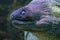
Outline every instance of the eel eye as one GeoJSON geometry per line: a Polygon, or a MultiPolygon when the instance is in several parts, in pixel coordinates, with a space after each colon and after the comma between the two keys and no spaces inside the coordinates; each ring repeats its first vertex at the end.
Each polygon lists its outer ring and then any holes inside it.
{"type": "Polygon", "coordinates": [[[23,11],[22,10],[21,15],[25,15],[26,13],[27,12],[23,11]]]}

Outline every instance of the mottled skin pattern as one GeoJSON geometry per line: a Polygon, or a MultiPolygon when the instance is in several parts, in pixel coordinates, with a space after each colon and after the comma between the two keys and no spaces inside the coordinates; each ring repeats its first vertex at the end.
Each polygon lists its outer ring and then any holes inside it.
{"type": "Polygon", "coordinates": [[[60,17],[52,16],[52,13],[54,12],[50,11],[54,8],[51,9],[51,5],[49,5],[49,2],[40,0],[41,1],[36,1],[34,0],[32,1],[27,5],[14,11],[10,16],[10,18],[12,22],[13,25],[15,25],[15,27],[21,30],[25,31],[29,31],[38,37],[39,40],[60,40],[60,17]]]}

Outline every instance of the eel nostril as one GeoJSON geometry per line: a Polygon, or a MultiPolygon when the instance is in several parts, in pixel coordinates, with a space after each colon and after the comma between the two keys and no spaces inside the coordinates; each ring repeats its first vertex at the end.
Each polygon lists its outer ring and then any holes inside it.
{"type": "Polygon", "coordinates": [[[11,20],[16,18],[15,17],[14,15],[10,15],[10,18],[11,20]]]}
{"type": "Polygon", "coordinates": [[[11,18],[14,18],[14,15],[12,15],[11,18]]]}

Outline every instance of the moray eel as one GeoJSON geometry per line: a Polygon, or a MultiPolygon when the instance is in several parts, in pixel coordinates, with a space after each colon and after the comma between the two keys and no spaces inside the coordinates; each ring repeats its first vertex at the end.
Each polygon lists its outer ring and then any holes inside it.
{"type": "MultiPolygon", "coordinates": [[[[38,38],[38,39],[35,40],[60,40],[60,9],[58,5],[60,3],[55,2],[57,1],[49,0],[32,0],[29,4],[16,10],[11,13],[10,17],[11,21],[14,26],[15,27],[19,29],[20,30],[30,32],[38,38]]],[[[27,40],[27,39],[26,38],[26,40],[27,40]]],[[[32,40],[32,39],[31,38],[31,40],[32,40]]]]}

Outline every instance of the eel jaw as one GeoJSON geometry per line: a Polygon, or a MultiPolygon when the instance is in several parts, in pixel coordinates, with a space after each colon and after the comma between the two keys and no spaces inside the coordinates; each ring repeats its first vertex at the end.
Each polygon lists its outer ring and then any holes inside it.
{"type": "Polygon", "coordinates": [[[25,19],[16,18],[11,20],[12,22],[12,24],[19,25],[31,25],[35,23],[35,20],[31,19],[29,19],[25,18],[25,19]]]}
{"type": "Polygon", "coordinates": [[[46,31],[50,28],[46,27],[48,28],[42,27],[40,25],[36,25],[36,21],[30,21],[32,20],[25,21],[27,20],[21,20],[15,19],[11,21],[13,22],[12,23],[14,27],[20,30],[25,31],[40,31],[41,32],[46,31]]]}
{"type": "Polygon", "coordinates": [[[22,21],[16,20],[12,20],[12,24],[17,24],[22,25],[31,24],[33,22],[31,21],[22,21]]]}

